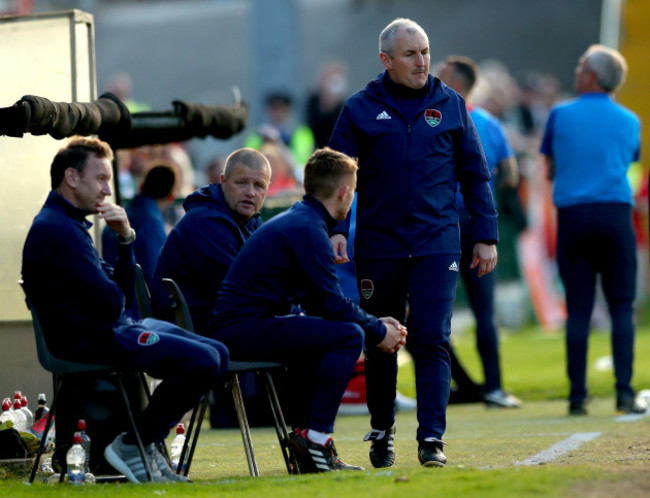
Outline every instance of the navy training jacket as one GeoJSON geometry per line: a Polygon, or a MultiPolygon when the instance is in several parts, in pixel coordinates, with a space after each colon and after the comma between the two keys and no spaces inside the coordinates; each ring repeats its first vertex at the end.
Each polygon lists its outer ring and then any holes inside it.
{"type": "Polygon", "coordinates": [[[226,204],[220,184],[209,184],[190,194],[182,205],[187,212],[178,222],[169,234],[160,254],[156,268],[152,293],[156,317],[171,319],[171,311],[168,291],[162,282],[163,277],[172,278],[179,286],[187,302],[196,332],[202,334],[209,320],[220,285],[233,260],[245,242],[262,223],[259,213],[255,215],[245,224],[235,218],[232,211],[226,204]]]}
{"type": "MultiPolygon", "coordinates": [[[[489,185],[490,174],[477,134],[462,97],[429,74],[426,90],[414,116],[403,116],[398,98],[390,91],[385,81],[389,76],[385,72],[347,101],[340,115],[330,141],[330,147],[357,158],[359,163],[357,191],[358,197],[355,255],[365,258],[381,257],[390,258],[417,257],[435,254],[458,254],[460,250],[458,215],[455,197],[458,183],[472,217],[472,236],[474,241],[498,241],[497,215],[489,185]]],[[[347,234],[347,226],[344,221],[333,231],[347,234]]]]}
{"type": "Polygon", "coordinates": [[[85,218],[88,213],[75,207],[56,192],[51,191],[43,207],[36,217],[28,233],[23,250],[22,274],[26,290],[42,322],[48,348],[55,357],[83,362],[114,362],[122,350],[115,338],[114,330],[119,326],[134,323],[124,314],[125,296],[122,289],[132,290],[134,265],[133,244],[119,246],[119,257],[115,270],[101,259],[88,230],[93,224],[85,218]]]}
{"type": "Polygon", "coordinates": [[[217,330],[221,327],[231,326],[243,319],[265,318],[290,314],[294,305],[299,305],[307,315],[320,317],[333,321],[346,321],[358,324],[364,330],[368,344],[377,344],[382,341],[386,333],[385,325],[375,317],[365,312],[348,298],[344,296],[335,272],[334,256],[329,238],[329,230],[338,223],[329,214],[321,202],[306,194],[301,202],[296,202],[292,207],[268,221],[248,240],[231,266],[221,286],[210,325],[210,330],[217,330]]]}

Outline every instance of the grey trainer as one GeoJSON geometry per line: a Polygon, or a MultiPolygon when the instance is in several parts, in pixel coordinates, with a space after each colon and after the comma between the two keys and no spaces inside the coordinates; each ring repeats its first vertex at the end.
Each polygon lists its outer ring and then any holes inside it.
{"type": "MultiPolygon", "coordinates": [[[[157,471],[154,471],[154,475],[158,473],[164,478],[164,482],[188,482],[189,480],[187,477],[176,473],[171,467],[167,459],[153,443],[147,446],[146,450],[157,471]]],[[[154,476],[155,482],[157,480],[154,476]]]]}
{"type": "MultiPolygon", "coordinates": [[[[116,437],[114,441],[104,449],[104,454],[105,458],[109,464],[126,477],[130,482],[139,483],[150,482],[146,472],[146,468],[139,451],[137,445],[125,444],[123,440],[125,432],[116,437]]],[[[154,470],[154,466],[149,463],[155,481],[156,477],[154,470]]]]}

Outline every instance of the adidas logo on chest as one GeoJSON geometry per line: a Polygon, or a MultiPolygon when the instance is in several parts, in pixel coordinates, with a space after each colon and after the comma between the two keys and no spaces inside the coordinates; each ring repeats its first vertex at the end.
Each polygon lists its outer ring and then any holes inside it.
{"type": "Polygon", "coordinates": [[[392,119],[390,115],[385,111],[383,111],[376,116],[376,120],[388,120],[392,119]]]}

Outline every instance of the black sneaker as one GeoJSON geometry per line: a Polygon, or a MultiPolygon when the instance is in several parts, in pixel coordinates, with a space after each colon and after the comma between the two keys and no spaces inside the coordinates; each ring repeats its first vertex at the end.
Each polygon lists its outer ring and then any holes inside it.
{"type": "Polygon", "coordinates": [[[394,442],[394,437],[396,430],[395,424],[392,427],[386,430],[378,430],[374,429],[367,433],[363,441],[371,441],[371,447],[369,453],[369,457],[373,467],[380,468],[391,467],[395,463],[394,442]]]}
{"type": "Polygon", "coordinates": [[[330,447],[332,454],[332,462],[331,466],[332,470],[348,470],[361,471],[365,468],[358,466],[354,466],[341,461],[338,455],[333,439],[330,439],[326,447],[330,447]]]}
{"type": "Polygon", "coordinates": [[[363,470],[363,468],[350,465],[343,462],[339,458],[331,438],[328,440],[327,444],[323,446],[312,441],[307,437],[307,429],[301,432],[292,434],[291,442],[299,467],[301,473],[316,473],[345,470],[363,470]]]}
{"type": "Polygon", "coordinates": [[[628,394],[624,395],[617,395],[616,410],[618,414],[638,414],[645,413],[647,409],[647,404],[644,399],[639,397],[635,399],[633,395],[628,394]]]}
{"type": "Polygon", "coordinates": [[[446,443],[438,439],[431,437],[421,441],[419,441],[418,450],[418,458],[422,466],[429,467],[443,467],[446,465],[447,461],[446,457],[443,452],[443,447],[446,443]]]}
{"type": "Polygon", "coordinates": [[[570,401],[569,408],[569,416],[580,416],[587,415],[588,411],[587,406],[588,402],[587,398],[582,400],[574,401],[570,401]]]}

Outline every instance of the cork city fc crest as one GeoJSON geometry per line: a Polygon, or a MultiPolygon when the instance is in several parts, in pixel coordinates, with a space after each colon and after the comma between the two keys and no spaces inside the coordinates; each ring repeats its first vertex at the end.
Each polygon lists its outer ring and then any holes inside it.
{"type": "Polygon", "coordinates": [[[426,109],[424,116],[426,121],[430,126],[434,127],[438,125],[442,121],[442,116],[441,112],[435,109],[426,109]]]}
{"type": "Polygon", "coordinates": [[[366,299],[370,299],[374,292],[374,284],[372,280],[366,279],[362,279],[360,282],[360,294],[366,299]]]}
{"type": "Polygon", "coordinates": [[[157,343],[160,339],[157,333],[151,332],[142,332],[138,338],[138,344],[145,346],[150,346],[157,343]]]}

